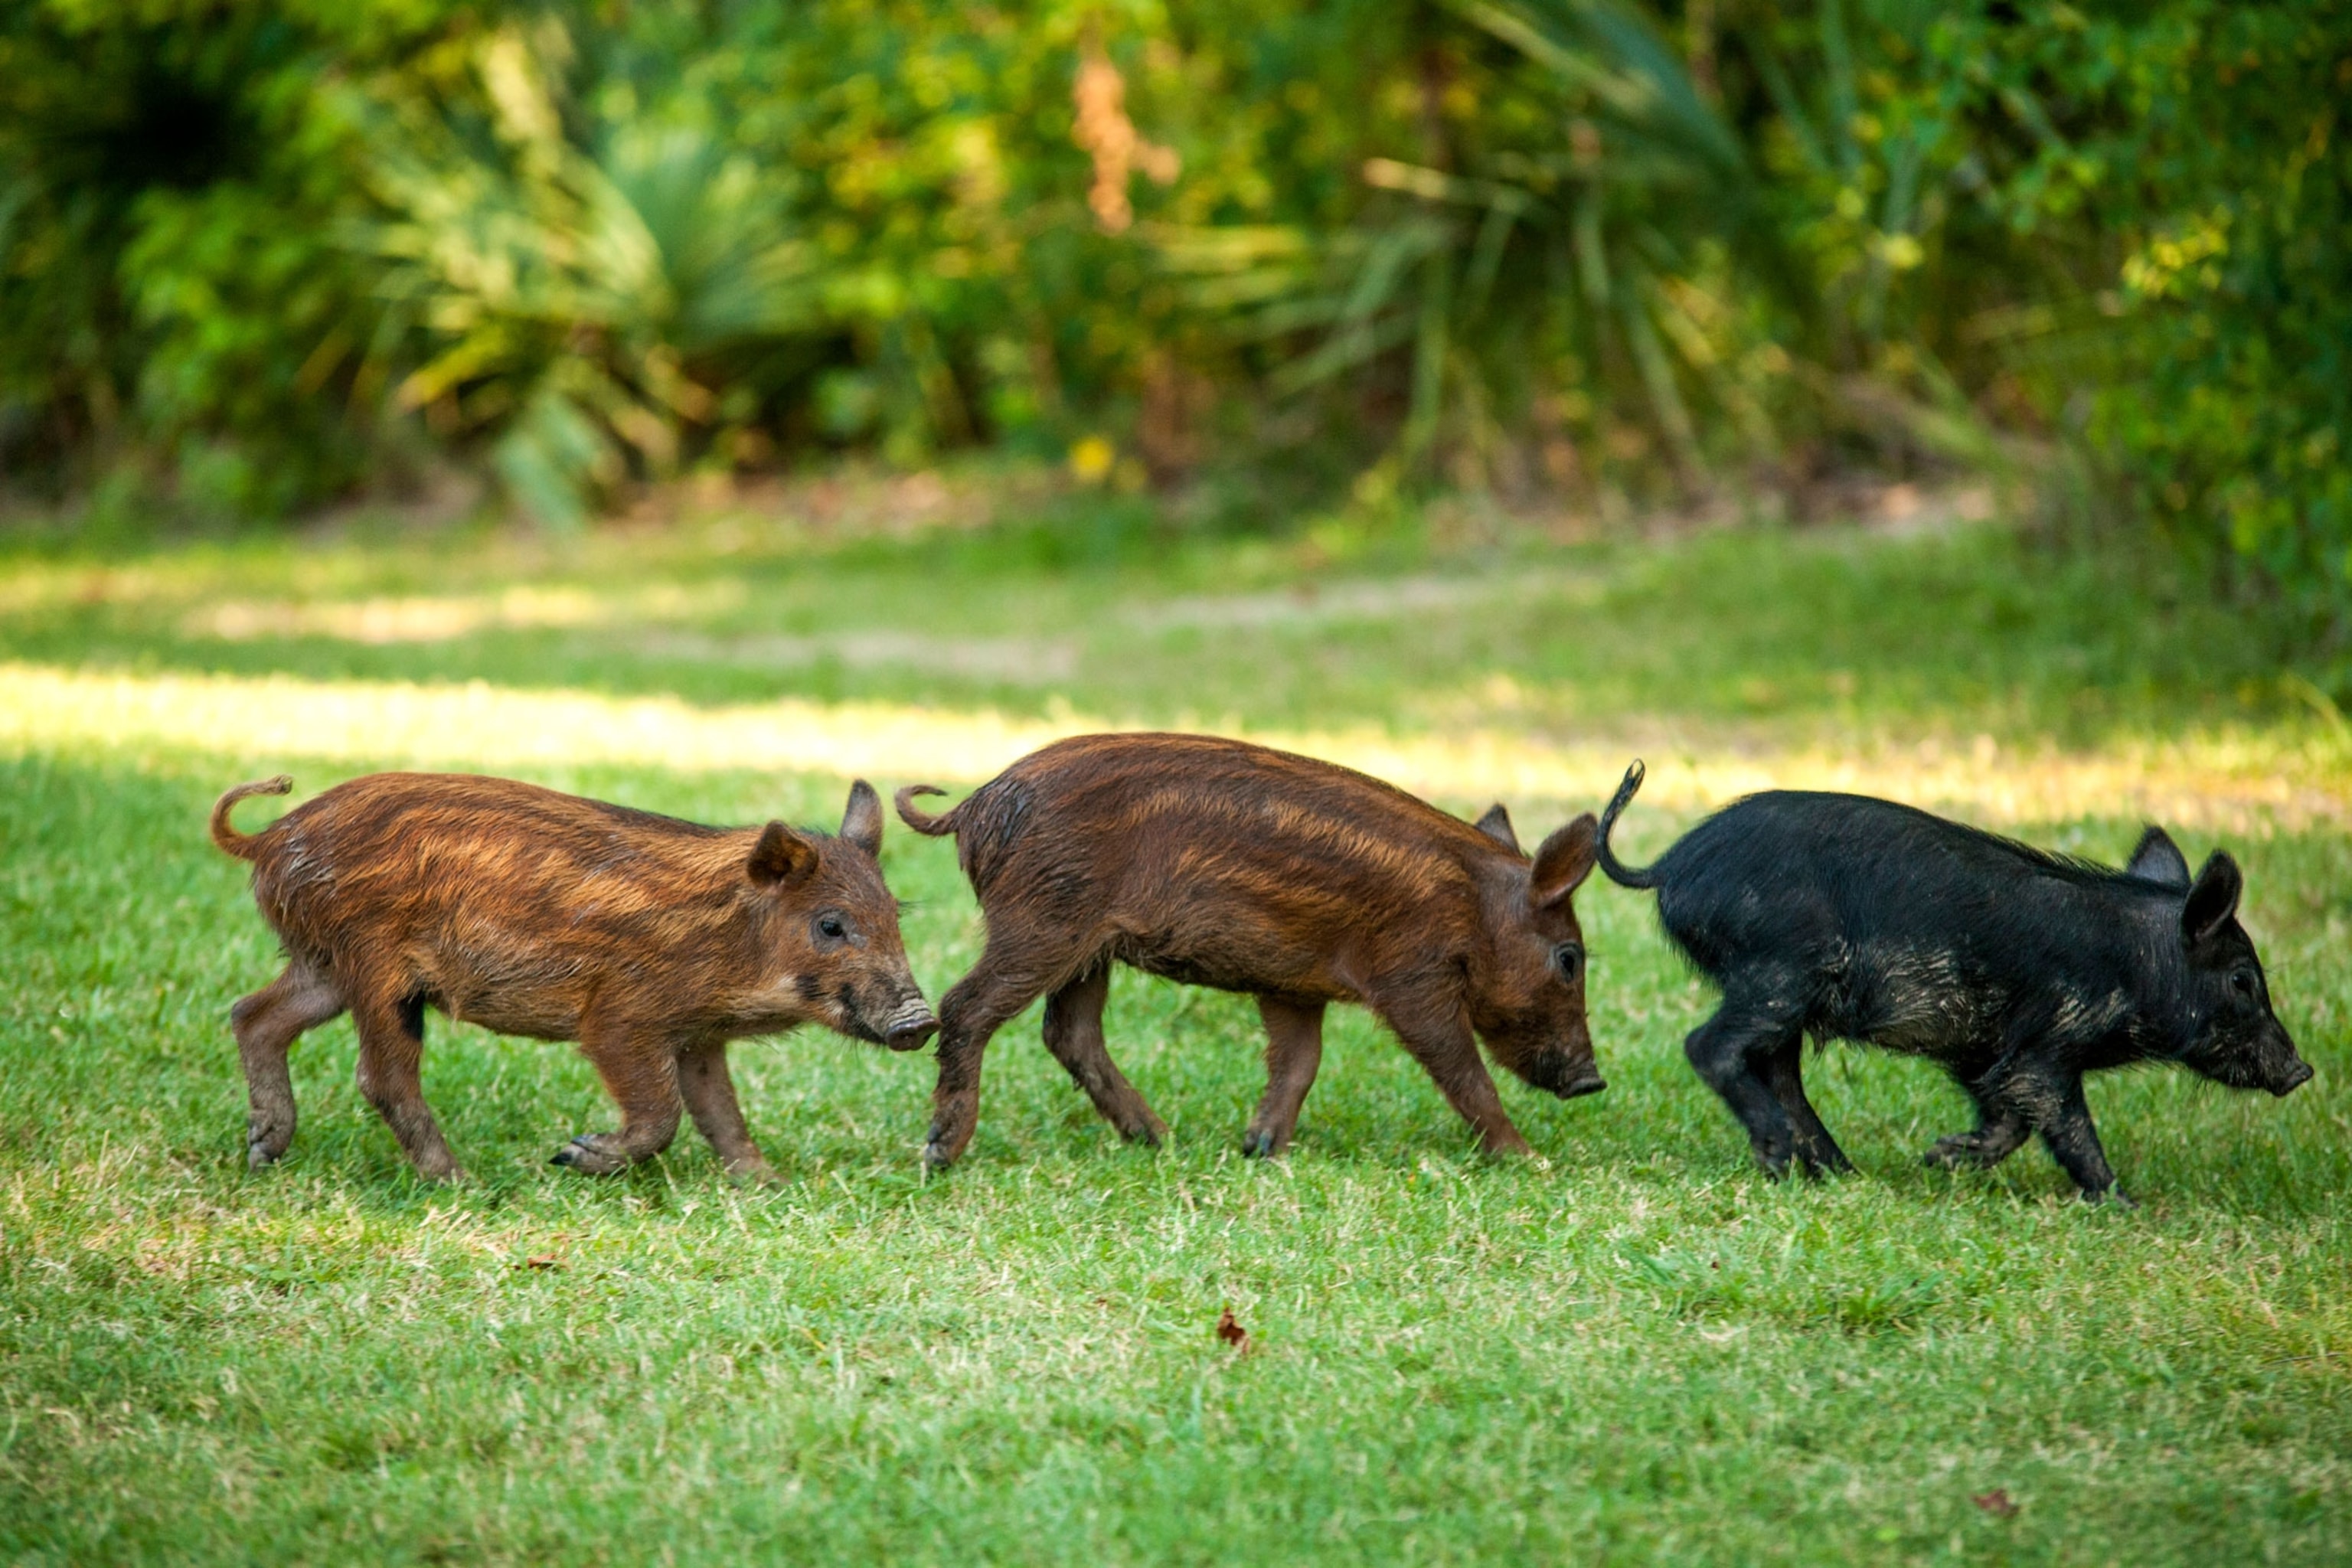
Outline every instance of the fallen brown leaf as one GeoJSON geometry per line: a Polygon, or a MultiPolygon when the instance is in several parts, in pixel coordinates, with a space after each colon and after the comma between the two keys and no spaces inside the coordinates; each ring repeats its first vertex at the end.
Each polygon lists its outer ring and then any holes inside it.
{"type": "Polygon", "coordinates": [[[1235,1348],[1238,1352],[1246,1353],[1249,1348],[1247,1331],[1236,1320],[1231,1309],[1228,1305],[1222,1311],[1215,1329],[1216,1335],[1220,1341],[1235,1348]]]}
{"type": "Polygon", "coordinates": [[[554,1255],[540,1255],[528,1258],[525,1262],[525,1267],[533,1270],[545,1270],[555,1269],[561,1266],[559,1258],[554,1255]]]}
{"type": "Polygon", "coordinates": [[[2019,1505],[2011,1499],[2004,1489],[1996,1489],[1985,1492],[1972,1495],[1971,1500],[1976,1506],[1989,1513],[2003,1519],[2013,1517],[2019,1510],[2019,1505]]]}

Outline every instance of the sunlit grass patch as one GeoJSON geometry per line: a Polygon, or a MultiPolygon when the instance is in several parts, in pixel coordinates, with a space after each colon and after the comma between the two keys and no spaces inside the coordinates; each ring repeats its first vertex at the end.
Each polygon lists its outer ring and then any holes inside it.
{"type": "Polygon", "coordinates": [[[318,636],[377,645],[447,641],[488,630],[596,627],[691,620],[739,605],[745,595],[740,584],[711,584],[691,593],[665,584],[627,595],[598,595],[580,589],[512,586],[494,595],[381,596],[319,603],[288,600],[223,599],[192,609],[179,622],[183,634],[236,641],[318,636]]]}
{"type": "MultiPolygon", "coordinates": [[[[1024,752],[1063,736],[1116,726],[1109,720],[1067,711],[1047,721],[875,700],[822,704],[799,700],[708,709],[671,700],[467,686],[87,671],[0,664],[0,746],[13,751],[205,751],[275,769],[282,759],[395,758],[411,766],[653,765],[692,771],[764,768],[953,784],[980,783],[1024,752]]],[[[1208,726],[1354,767],[1434,797],[1598,804],[1638,746],[1651,752],[1644,804],[1688,812],[1769,786],[1843,789],[1906,799],[2002,824],[2105,814],[2232,831],[2352,821],[2352,752],[2328,734],[2230,731],[2073,753],[2049,747],[2017,754],[1988,741],[1963,750],[1931,741],[1832,752],[1814,746],[1712,755],[1686,740],[1651,749],[1639,739],[1557,742],[1480,727],[1439,737],[1398,736],[1373,727],[1300,731],[1241,724],[1208,726]]]]}

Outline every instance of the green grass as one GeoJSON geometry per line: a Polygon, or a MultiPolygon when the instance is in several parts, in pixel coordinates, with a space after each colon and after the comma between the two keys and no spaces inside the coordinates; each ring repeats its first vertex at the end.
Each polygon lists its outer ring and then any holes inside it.
{"type": "MultiPolygon", "coordinates": [[[[1567,1105],[1503,1084],[1541,1163],[1481,1161],[1426,1078],[1360,1013],[1344,1012],[1287,1162],[1244,1163],[1234,1146],[1263,1080],[1246,1002],[1121,975],[1108,1017],[1114,1052],[1175,1133],[1157,1155],[1120,1147],[1019,1019],[992,1050],[978,1139],[946,1179],[919,1176],[929,1065],[813,1033],[736,1047],[747,1110],[782,1180],[737,1190],[689,1131],[655,1165],[601,1183],[545,1165],[554,1146],[612,1113],[573,1051],[429,1023],[425,1087],[472,1183],[425,1188],[355,1090],[347,1022],[297,1046],[300,1131],[281,1167],[248,1174],[227,1003],[274,973],[272,941],[200,817],[224,783],[287,766],[311,790],[356,766],[243,752],[228,735],[201,755],[77,741],[0,760],[0,1552],[18,1561],[887,1561],[2340,1562],[2352,1554],[2351,836],[2267,822],[2235,840],[2284,1018],[2321,1076],[2284,1103],[2154,1071],[2095,1079],[2092,1104],[2137,1213],[2080,1205],[2038,1147],[1988,1175],[1929,1173],[1916,1153],[1967,1118],[1958,1093],[1912,1062],[1842,1049],[1812,1065],[1817,1100],[1862,1170],[1830,1184],[1769,1184],[1678,1049],[1709,1000],[1664,949],[1646,900],[1599,886],[1581,894],[1607,1095],[1567,1105]],[[1229,1306],[1252,1337],[1238,1355],[1212,1331],[1229,1306]]],[[[569,564],[509,541],[169,552],[107,566],[20,558],[0,569],[0,657],[55,663],[452,679],[743,700],[790,692],[1138,717],[1444,728],[1456,702],[1511,678],[1481,722],[1608,725],[1754,746],[1955,731],[2085,749],[2197,724],[2302,735],[2255,628],[2096,560],[2043,561],[1997,532],[1897,542],[1847,534],[1449,554],[1401,543],[1188,543],[1155,567],[1113,524],[1101,550],[1057,552],[1024,532],[828,548],[715,533],[593,542],[569,564]],[[208,605],[495,594],[550,580],[612,597],[675,588],[663,626],[603,620],[388,645],[321,635],[204,638],[185,627],[208,605]],[[888,659],[764,668],[728,661],[726,639],[857,630],[1074,641],[1076,661],[1045,679],[941,677],[888,659]],[[1407,611],[1310,622],[1263,614],[1336,570],[1352,581],[1467,584],[1407,611]],[[1136,606],[1240,594],[1255,623],[1138,631],[1136,606]],[[698,655],[646,651],[691,631],[698,655]]],[[[557,785],[709,820],[834,819],[840,779],[582,766],[537,775],[557,785]]],[[[893,832],[884,853],[920,980],[935,997],[975,954],[979,925],[947,846],[893,832]]],[[[2026,825],[2029,836],[2115,858],[2137,825],[2107,816],[2026,825]]],[[[1647,805],[1633,849],[1665,843],[1678,819],[1647,805]]]]}

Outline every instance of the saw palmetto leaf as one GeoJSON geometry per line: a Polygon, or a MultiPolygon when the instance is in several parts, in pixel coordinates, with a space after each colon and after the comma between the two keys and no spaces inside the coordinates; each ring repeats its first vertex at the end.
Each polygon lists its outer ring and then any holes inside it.
{"type": "Polygon", "coordinates": [[[491,441],[492,465],[514,500],[550,525],[575,526],[598,495],[632,472],[657,478],[676,468],[688,434],[713,420],[717,397],[690,370],[695,361],[816,331],[820,315],[808,254],[792,233],[782,199],[742,157],[698,124],[636,119],[577,138],[568,131],[550,76],[521,35],[507,31],[484,42],[475,66],[491,111],[491,136],[467,135],[449,109],[407,95],[357,107],[386,128],[369,172],[382,214],[352,239],[385,263],[381,290],[430,349],[397,390],[403,404],[430,409],[491,441]]]}

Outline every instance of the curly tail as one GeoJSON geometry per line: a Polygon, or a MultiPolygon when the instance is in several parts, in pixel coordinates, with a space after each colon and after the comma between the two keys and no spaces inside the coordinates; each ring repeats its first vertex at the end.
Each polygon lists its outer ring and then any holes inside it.
{"type": "Polygon", "coordinates": [[[1600,824],[1597,854],[1598,865],[1612,881],[1628,888],[1649,889],[1658,885],[1654,867],[1638,869],[1627,867],[1616,858],[1608,840],[1619,816],[1634,796],[1645,778],[1645,765],[1637,758],[1626,771],[1623,779],[1602,814],[1600,824]]]}
{"type": "Polygon", "coordinates": [[[211,813],[209,825],[212,840],[221,850],[240,859],[252,860],[257,853],[255,847],[261,835],[246,835],[234,828],[228,818],[234,806],[246,798],[257,795],[285,795],[294,788],[291,776],[280,775],[268,780],[243,784],[229,790],[219,798],[211,813]]]}
{"type": "Polygon", "coordinates": [[[947,792],[936,786],[916,784],[896,791],[894,801],[898,814],[908,827],[920,834],[930,837],[949,836],[955,832],[961,805],[936,815],[926,812],[911,804],[915,797],[924,795],[944,795],[947,792]]]}

